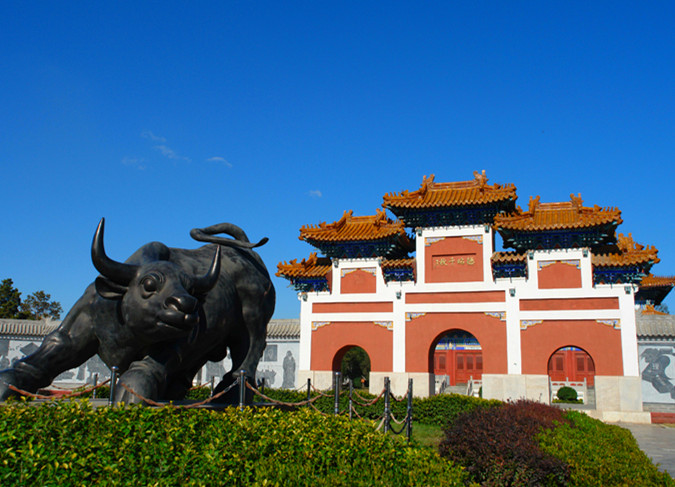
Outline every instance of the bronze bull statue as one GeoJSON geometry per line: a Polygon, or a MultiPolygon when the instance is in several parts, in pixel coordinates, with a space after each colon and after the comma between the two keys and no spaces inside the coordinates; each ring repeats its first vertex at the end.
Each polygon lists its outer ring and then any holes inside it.
{"type": "MultiPolygon", "coordinates": [[[[108,367],[118,366],[121,375],[120,382],[147,399],[166,400],[183,398],[190,387],[194,376],[207,361],[221,361],[229,348],[233,367],[215,389],[216,393],[235,381],[234,374],[245,369],[248,381],[255,381],[255,372],[266,342],[266,328],[275,307],[275,291],[268,273],[260,257],[252,249],[268,242],[266,237],[254,245],[239,227],[226,223],[190,231],[194,239],[211,243],[196,249],[170,248],[158,241],[141,246],[125,263],[115,262],[106,255],[103,242],[104,222],[102,218],[93,239],[91,253],[93,264],[100,274],[71,309],[59,328],[47,336],[37,351],[19,361],[12,368],[0,371],[0,400],[16,393],[8,385],[31,392],[49,385],[59,373],[81,365],[96,353],[108,367]],[[229,234],[233,239],[216,236],[221,233],[229,234]]],[[[132,403],[141,401],[122,387],[117,386],[114,401],[132,403]]]]}

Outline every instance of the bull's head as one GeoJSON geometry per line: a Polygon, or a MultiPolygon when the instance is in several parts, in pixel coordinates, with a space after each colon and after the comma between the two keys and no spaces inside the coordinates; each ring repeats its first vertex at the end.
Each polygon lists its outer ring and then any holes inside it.
{"type": "Polygon", "coordinates": [[[107,257],[103,243],[104,219],[101,219],[92,242],[92,260],[95,267],[101,274],[95,281],[96,291],[104,298],[121,300],[120,308],[121,319],[139,338],[155,341],[189,335],[194,330],[199,321],[200,301],[214,286],[218,280],[220,269],[220,247],[218,246],[209,270],[204,276],[193,276],[187,273],[176,264],[167,260],[159,260],[139,265],[116,262],[107,257]]]}

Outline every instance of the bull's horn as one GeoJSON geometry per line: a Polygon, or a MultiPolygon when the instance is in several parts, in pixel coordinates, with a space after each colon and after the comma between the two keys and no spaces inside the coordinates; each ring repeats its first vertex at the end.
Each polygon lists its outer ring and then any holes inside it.
{"type": "Polygon", "coordinates": [[[93,239],[91,251],[92,261],[96,269],[105,277],[120,285],[127,286],[137,272],[138,266],[117,262],[108,258],[105,252],[103,240],[105,219],[103,217],[99,223],[93,239]]]}
{"type": "Polygon", "coordinates": [[[209,271],[203,277],[194,278],[193,287],[194,285],[194,293],[197,295],[205,294],[213,288],[218,280],[220,269],[221,248],[217,244],[215,254],[209,271]]]}

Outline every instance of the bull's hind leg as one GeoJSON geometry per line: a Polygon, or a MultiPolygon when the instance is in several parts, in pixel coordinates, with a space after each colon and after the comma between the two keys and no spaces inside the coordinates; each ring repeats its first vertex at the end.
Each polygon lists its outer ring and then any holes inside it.
{"type": "MultiPolygon", "coordinates": [[[[215,402],[229,404],[238,404],[240,395],[239,386],[230,387],[236,382],[240,375],[240,370],[246,370],[247,381],[253,385],[254,379],[251,379],[250,372],[243,367],[244,360],[247,354],[249,347],[249,338],[244,329],[239,334],[231,336],[228,345],[232,362],[232,369],[224,375],[222,380],[214,389],[213,394],[216,395],[229,388],[231,389],[223,395],[217,398],[215,402]]],[[[252,402],[253,398],[252,392],[246,387],[244,400],[247,404],[252,402]]],[[[252,372],[254,377],[255,371],[252,372]]]]}
{"type": "Polygon", "coordinates": [[[271,282],[267,281],[265,289],[258,286],[240,293],[242,305],[242,315],[246,330],[248,333],[248,342],[245,356],[241,364],[240,368],[246,371],[250,382],[254,383],[256,370],[266,344],[267,325],[274,311],[275,297],[275,292],[271,282]]]}

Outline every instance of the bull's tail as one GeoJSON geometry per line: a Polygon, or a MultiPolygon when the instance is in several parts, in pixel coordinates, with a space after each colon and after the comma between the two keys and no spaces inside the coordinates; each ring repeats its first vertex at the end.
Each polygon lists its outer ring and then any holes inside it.
{"type": "Polygon", "coordinates": [[[250,243],[246,233],[239,227],[230,223],[221,223],[200,229],[196,228],[191,230],[190,234],[192,238],[198,241],[205,242],[214,243],[226,246],[250,249],[264,245],[268,240],[267,236],[256,243],[250,243]],[[235,239],[213,236],[222,233],[232,236],[235,239]]]}

